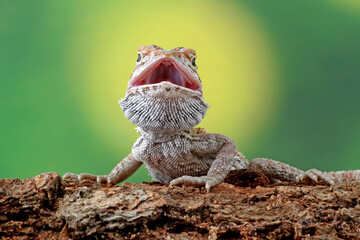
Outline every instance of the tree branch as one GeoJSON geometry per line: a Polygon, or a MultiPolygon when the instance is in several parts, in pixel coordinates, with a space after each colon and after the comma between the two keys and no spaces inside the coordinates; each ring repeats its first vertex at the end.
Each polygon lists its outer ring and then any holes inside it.
{"type": "Polygon", "coordinates": [[[360,238],[360,181],[340,184],[334,186],[294,184],[268,184],[266,177],[255,171],[249,169],[233,171],[224,183],[212,188],[208,195],[203,187],[170,187],[156,182],[137,184],[125,183],[121,186],[102,185],[88,181],[62,181],[58,173],[44,173],[38,176],[24,180],[12,179],[0,179],[0,238],[5,239],[115,239],[232,239],[242,238],[253,239],[300,239],[306,237],[321,239],[351,239],[360,238]]]}

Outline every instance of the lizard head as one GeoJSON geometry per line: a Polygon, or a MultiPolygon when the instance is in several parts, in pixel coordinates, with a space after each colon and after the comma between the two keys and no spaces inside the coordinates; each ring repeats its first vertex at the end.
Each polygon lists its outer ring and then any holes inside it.
{"type": "Polygon", "coordinates": [[[180,47],[170,50],[165,50],[160,47],[155,45],[143,46],[139,48],[134,70],[129,81],[125,98],[119,101],[125,115],[131,122],[145,130],[166,131],[179,131],[192,128],[198,124],[203,118],[209,106],[203,101],[202,85],[199,77],[197,73],[196,58],[196,54],[194,50],[180,47]]]}
{"type": "Polygon", "coordinates": [[[196,54],[194,50],[181,47],[176,48],[172,50],[165,50],[160,47],[153,45],[149,46],[143,46],[139,48],[136,63],[135,62],[136,67],[132,74],[129,84],[129,88],[133,87],[158,84],[158,86],[164,85],[175,85],[179,87],[201,92],[202,88],[200,79],[197,73],[196,58],[196,54]]]}

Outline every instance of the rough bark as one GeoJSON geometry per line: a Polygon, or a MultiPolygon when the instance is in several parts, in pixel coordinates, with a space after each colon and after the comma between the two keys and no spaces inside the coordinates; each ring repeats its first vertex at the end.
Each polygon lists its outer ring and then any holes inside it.
{"type": "Polygon", "coordinates": [[[5,239],[155,239],[313,239],[360,239],[360,182],[350,182],[333,186],[294,184],[268,184],[268,180],[259,173],[251,170],[237,170],[229,175],[225,182],[213,188],[208,194],[203,187],[171,187],[158,183],[145,183],[139,184],[125,183],[121,186],[102,185],[88,181],[62,181],[58,173],[45,173],[35,177],[23,180],[13,179],[0,179],[0,238],[5,239]]]}

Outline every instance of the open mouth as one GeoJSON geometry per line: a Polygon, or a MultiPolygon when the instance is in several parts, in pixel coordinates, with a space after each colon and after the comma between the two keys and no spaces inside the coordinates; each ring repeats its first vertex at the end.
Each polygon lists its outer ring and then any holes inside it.
{"type": "Polygon", "coordinates": [[[135,78],[133,80],[130,84],[130,87],[140,86],[144,85],[155,84],[163,82],[169,82],[176,85],[190,89],[195,90],[199,90],[200,86],[197,80],[193,77],[174,60],[170,58],[162,58],[144,70],[144,72],[135,78]]]}

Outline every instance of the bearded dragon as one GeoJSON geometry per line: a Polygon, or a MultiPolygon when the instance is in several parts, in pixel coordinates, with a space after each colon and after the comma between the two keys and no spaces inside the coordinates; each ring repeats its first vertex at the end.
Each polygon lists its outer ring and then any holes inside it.
{"type": "Polygon", "coordinates": [[[203,129],[194,127],[202,121],[209,106],[204,100],[201,82],[197,72],[196,55],[194,50],[181,47],[166,51],[157,45],[139,47],[135,69],[129,81],[125,96],[119,103],[126,118],[136,126],[140,136],[133,146],[130,154],[125,158],[107,175],[95,175],[84,173],[78,174],[66,173],[62,179],[87,179],[103,183],[116,184],[123,181],[133,174],[141,165],[145,164],[152,178],[162,183],[173,185],[190,185],[205,186],[207,192],[212,187],[222,182],[231,169],[255,168],[263,172],[272,182],[289,181],[295,181],[299,182],[307,180],[332,184],[360,178],[360,170],[350,171],[324,172],[314,169],[304,171],[274,160],[263,158],[257,158],[248,163],[243,154],[238,152],[234,141],[224,135],[208,133],[203,129]]]}

